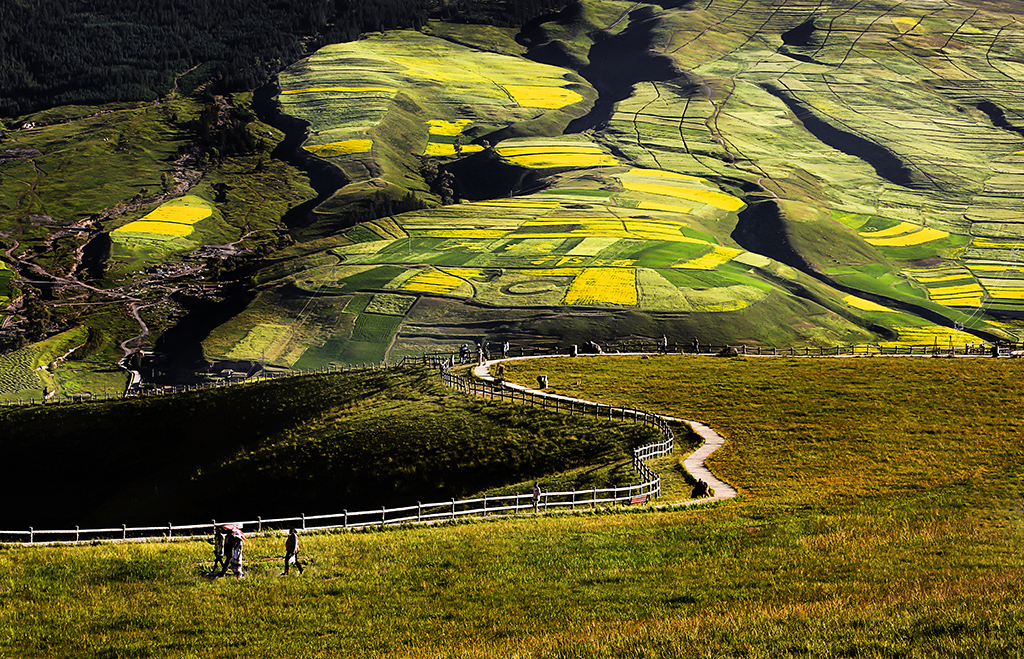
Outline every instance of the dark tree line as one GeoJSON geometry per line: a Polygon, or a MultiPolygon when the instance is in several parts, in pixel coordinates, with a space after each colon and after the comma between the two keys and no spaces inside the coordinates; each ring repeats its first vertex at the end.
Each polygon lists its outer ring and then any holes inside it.
{"type": "Polygon", "coordinates": [[[352,40],[366,32],[423,25],[431,13],[454,20],[518,25],[561,4],[566,0],[0,0],[0,116],[16,116],[58,105],[150,100],[170,91],[177,75],[193,69],[178,82],[187,88],[212,80],[218,92],[254,89],[296,59],[325,44],[352,40]]]}

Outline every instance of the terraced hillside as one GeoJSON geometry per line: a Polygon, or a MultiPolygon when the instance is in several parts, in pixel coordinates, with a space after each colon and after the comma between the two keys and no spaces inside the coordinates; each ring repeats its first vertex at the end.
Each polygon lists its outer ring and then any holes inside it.
{"type": "Polygon", "coordinates": [[[1018,263],[1024,182],[1024,103],[1020,88],[1024,24],[995,8],[946,3],[712,1],[680,6],[597,1],[574,4],[519,31],[433,23],[423,32],[397,32],[326,50],[281,74],[281,107],[310,123],[305,149],[339,166],[349,183],[296,231],[306,239],[256,276],[261,290],[248,310],[212,333],[204,346],[210,357],[248,358],[302,366],[375,360],[488,337],[562,345],[639,336],[773,344],[847,342],[960,343],[1015,337],[1024,296],[1024,277],[1018,263]],[[355,206],[401,195],[407,203],[340,233],[355,206]],[[532,60],[549,64],[523,85],[532,60]]]}

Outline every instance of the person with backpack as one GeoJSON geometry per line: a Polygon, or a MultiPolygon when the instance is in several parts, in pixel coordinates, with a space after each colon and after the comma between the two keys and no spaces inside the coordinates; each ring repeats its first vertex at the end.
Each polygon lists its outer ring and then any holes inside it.
{"type": "Polygon", "coordinates": [[[304,569],[303,565],[298,561],[299,545],[298,535],[296,528],[291,528],[286,542],[286,552],[284,560],[284,570],[280,576],[284,576],[288,574],[290,564],[294,563],[298,570],[299,575],[303,574],[304,569]]]}

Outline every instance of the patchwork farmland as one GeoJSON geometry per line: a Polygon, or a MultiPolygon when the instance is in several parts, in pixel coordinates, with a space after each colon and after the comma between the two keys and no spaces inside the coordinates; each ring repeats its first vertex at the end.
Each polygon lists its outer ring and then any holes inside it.
{"type": "Polygon", "coordinates": [[[265,270],[254,305],[213,333],[206,345],[212,357],[269,313],[297,327],[289,366],[352,361],[344,347],[357,327],[374,327],[370,302],[378,295],[407,295],[405,312],[361,337],[375,358],[398,357],[427,349],[500,337],[555,346],[642,336],[767,344],[834,342],[906,343],[1016,339],[1015,313],[1024,302],[1024,277],[1015,277],[1024,179],[1024,141],[1012,121],[1023,109],[1014,76],[1023,42],[1005,15],[946,3],[898,8],[880,4],[733,2],[708,8],[636,9],[625,3],[592,2],[510,39],[487,42],[472,26],[437,25],[422,32],[391,33],[325,49],[281,74],[283,110],[310,122],[305,149],[328,158],[350,182],[311,215],[310,239],[265,270]],[[430,207],[398,213],[326,235],[359,200],[382,195],[411,195],[430,207]],[[443,206],[411,156],[435,162],[465,198],[443,206]],[[574,71],[521,59],[558,44],[579,56],[574,71]],[[628,83],[633,92],[609,105],[599,94],[628,83]],[[593,43],[594,29],[604,27],[606,39],[593,43]],[[649,66],[615,67],[613,59],[649,66]],[[998,47],[986,35],[1000,30],[998,47]]]}

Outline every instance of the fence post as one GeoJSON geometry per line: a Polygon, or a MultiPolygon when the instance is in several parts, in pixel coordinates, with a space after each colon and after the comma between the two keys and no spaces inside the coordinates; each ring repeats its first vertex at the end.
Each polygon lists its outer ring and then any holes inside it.
{"type": "Polygon", "coordinates": [[[483,515],[486,516],[487,512],[487,497],[486,493],[483,497],[483,515]]]}
{"type": "Polygon", "coordinates": [[[78,525],[76,525],[75,528],[75,540],[77,543],[80,539],[80,529],[78,525]]]}
{"type": "Polygon", "coordinates": [[[258,526],[257,528],[257,532],[260,533],[262,532],[262,520],[261,516],[257,516],[257,522],[258,526]]]}
{"type": "Polygon", "coordinates": [[[126,538],[126,524],[122,524],[122,539],[125,540],[126,538]]]}
{"type": "Polygon", "coordinates": [[[348,520],[348,513],[347,509],[343,509],[343,515],[344,515],[343,519],[344,529],[348,529],[349,525],[348,520]]]}
{"type": "Polygon", "coordinates": [[[29,542],[30,544],[34,543],[34,529],[31,525],[29,528],[29,542]]]}
{"type": "Polygon", "coordinates": [[[305,513],[302,513],[301,516],[302,526],[302,530],[306,530],[306,524],[305,513]]]}
{"type": "Polygon", "coordinates": [[[417,503],[417,522],[422,521],[422,504],[419,500],[417,503]]]}
{"type": "Polygon", "coordinates": [[[455,512],[456,502],[454,498],[454,496],[451,500],[451,517],[453,521],[455,518],[455,512]]]}
{"type": "Polygon", "coordinates": [[[172,539],[173,537],[173,528],[172,523],[168,522],[168,539],[172,539]]]}
{"type": "Polygon", "coordinates": [[[382,528],[385,524],[386,512],[386,507],[382,505],[382,513],[381,524],[382,528]]]}

